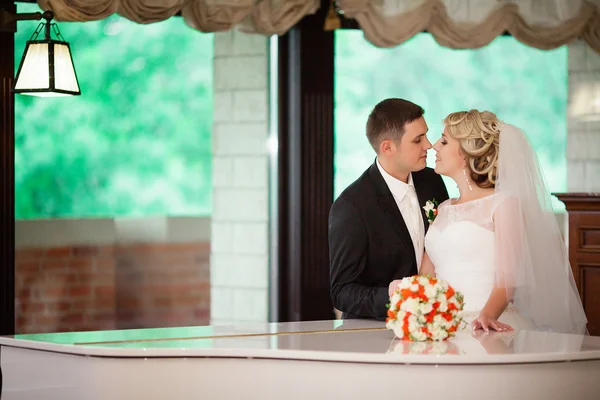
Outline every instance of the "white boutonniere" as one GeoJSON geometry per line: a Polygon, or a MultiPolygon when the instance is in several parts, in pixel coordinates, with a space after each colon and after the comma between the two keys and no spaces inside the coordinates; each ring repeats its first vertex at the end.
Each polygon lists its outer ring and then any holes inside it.
{"type": "Polygon", "coordinates": [[[428,200],[423,208],[425,212],[429,224],[433,223],[438,213],[438,211],[437,207],[439,206],[439,202],[435,200],[435,198],[432,200],[428,200]]]}

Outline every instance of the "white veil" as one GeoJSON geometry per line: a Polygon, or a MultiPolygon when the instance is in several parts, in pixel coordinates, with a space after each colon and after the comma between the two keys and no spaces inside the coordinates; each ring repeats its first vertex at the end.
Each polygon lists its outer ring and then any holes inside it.
{"type": "Polygon", "coordinates": [[[573,277],[565,246],[558,227],[552,207],[550,195],[546,185],[533,148],[521,130],[511,124],[502,124],[500,132],[500,147],[495,191],[499,200],[494,212],[495,234],[495,253],[497,269],[497,286],[506,288],[508,298],[512,299],[519,312],[532,320],[538,330],[566,333],[586,334],[586,316],[573,277]]]}

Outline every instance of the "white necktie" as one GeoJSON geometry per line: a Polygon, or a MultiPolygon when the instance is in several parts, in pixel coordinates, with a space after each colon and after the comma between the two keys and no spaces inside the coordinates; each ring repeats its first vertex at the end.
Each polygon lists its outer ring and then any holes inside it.
{"type": "Polygon", "coordinates": [[[413,186],[409,185],[406,195],[409,200],[409,203],[411,211],[410,216],[413,228],[417,229],[418,225],[417,223],[418,211],[419,204],[418,203],[418,198],[415,190],[413,186]]]}

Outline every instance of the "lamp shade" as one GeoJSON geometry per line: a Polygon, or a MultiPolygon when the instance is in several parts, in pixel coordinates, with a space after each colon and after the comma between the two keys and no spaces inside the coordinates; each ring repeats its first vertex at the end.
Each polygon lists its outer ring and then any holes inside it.
{"type": "Polygon", "coordinates": [[[68,42],[47,39],[28,41],[17,73],[14,93],[43,97],[50,97],[76,95],[81,94],[68,42]]]}

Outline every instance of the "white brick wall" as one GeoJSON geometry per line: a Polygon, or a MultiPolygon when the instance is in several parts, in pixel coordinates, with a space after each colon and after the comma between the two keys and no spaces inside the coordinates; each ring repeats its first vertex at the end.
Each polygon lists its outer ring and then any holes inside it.
{"type": "Polygon", "coordinates": [[[267,149],[268,127],[268,38],[260,35],[249,35],[234,30],[215,34],[214,85],[213,174],[213,208],[211,234],[211,324],[238,322],[268,322],[268,156],[267,149]]]}
{"type": "MultiPolygon", "coordinates": [[[[600,192],[600,112],[598,116],[599,121],[588,121],[574,115],[570,108],[568,120],[567,157],[568,179],[568,192],[600,192]]],[[[578,91],[584,88],[588,88],[594,85],[600,85],[600,56],[582,41],[577,41],[569,45],[569,58],[568,62],[569,76],[569,104],[571,105],[578,91]]]]}

